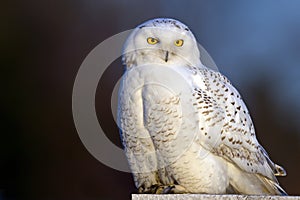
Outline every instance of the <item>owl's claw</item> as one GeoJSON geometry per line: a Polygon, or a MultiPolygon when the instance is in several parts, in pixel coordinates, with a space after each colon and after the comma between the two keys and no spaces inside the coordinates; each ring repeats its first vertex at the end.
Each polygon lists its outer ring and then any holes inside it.
{"type": "Polygon", "coordinates": [[[163,194],[180,194],[187,193],[186,189],[183,187],[179,185],[169,185],[168,187],[167,185],[163,191],[163,194]]]}
{"type": "Polygon", "coordinates": [[[156,184],[149,187],[150,188],[145,188],[141,187],[138,189],[138,193],[149,194],[178,194],[187,193],[186,189],[183,187],[179,185],[160,185],[156,184]]]}
{"type": "Polygon", "coordinates": [[[152,186],[146,188],[142,187],[139,187],[138,189],[138,193],[145,194],[162,194],[158,192],[162,191],[161,187],[163,186],[156,184],[153,185],[150,185],[152,186]]]}
{"type": "Polygon", "coordinates": [[[169,185],[171,186],[166,186],[163,191],[163,194],[174,194],[174,192],[172,191],[175,187],[175,185],[169,185]]]}

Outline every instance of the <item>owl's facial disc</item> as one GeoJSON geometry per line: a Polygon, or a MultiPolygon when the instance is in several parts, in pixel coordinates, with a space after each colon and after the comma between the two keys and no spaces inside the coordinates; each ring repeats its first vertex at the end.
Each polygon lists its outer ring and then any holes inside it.
{"type": "MultiPolygon", "coordinates": [[[[161,57],[166,63],[168,61],[170,53],[170,48],[168,48],[168,45],[164,44],[166,42],[162,41],[161,41],[157,38],[152,37],[148,37],[147,40],[147,42],[150,46],[152,50],[154,48],[153,52],[154,55],[155,53],[154,51],[157,51],[158,48],[163,48],[159,50],[159,54],[161,54],[160,58],[161,57]],[[163,49],[164,46],[167,49],[163,49]],[[153,48],[152,47],[153,45],[153,48]]],[[[183,40],[181,39],[177,39],[179,40],[174,41],[174,45],[178,47],[179,47],[183,45],[183,40]]]]}
{"type": "Polygon", "coordinates": [[[185,55],[191,48],[194,42],[192,36],[188,35],[186,30],[178,30],[178,28],[174,27],[167,29],[160,27],[145,27],[140,29],[137,34],[135,38],[135,44],[136,49],[139,49],[146,61],[152,61],[161,62],[166,64],[177,63],[187,57],[185,55]]]}
{"type": "Polygon", "coordinates": [[[152,63],[161,64],[171,66],[177,65],[186,66],[196,66],[200,65],[200,54],[198,49],[196,40],[192,33],[186,26],[179,22],[175,20],[169,19],[164,19],[160,20],[152,20],[141,25],[136,28],[130,36],[126,42],[124,50],[125,54],[124,59],[126,66],[135,66],[152,63]]]}

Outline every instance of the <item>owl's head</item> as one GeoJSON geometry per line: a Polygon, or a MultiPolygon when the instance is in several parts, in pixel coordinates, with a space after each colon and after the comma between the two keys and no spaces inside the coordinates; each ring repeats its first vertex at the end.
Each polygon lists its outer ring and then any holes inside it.
{"type": "Polygon", "coordinates": [[[157,18],[145,22],[135,28],[128,38],[124,46],[123,55],[123,62],[127,67],[138,66],[145,64],[156,63],[166,65],[177,65],[200,66],[200,55],[195,37],[187,26],[176,20],[168,18],[157,18]]]}

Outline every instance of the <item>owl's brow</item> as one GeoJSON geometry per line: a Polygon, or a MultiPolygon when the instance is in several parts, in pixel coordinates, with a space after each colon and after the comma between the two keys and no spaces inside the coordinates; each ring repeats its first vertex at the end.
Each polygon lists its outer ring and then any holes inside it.
{"type": "MultiPolygon", "coordinates": [[[[142,25],[139,27],[136,28],[142,29],[143,28],[151,30],[161,30],[165,31],[164,27],[155,26],[157,27],[155,27],[146,25],[142,25]]],[[[173,29],[169,29],[168,31],[174,32],[179,34],[186,35],[189,31],[189,29],[186,30],[186,29],[184,29],[186,31],[183,31],[183,29],[173,29]]]]}

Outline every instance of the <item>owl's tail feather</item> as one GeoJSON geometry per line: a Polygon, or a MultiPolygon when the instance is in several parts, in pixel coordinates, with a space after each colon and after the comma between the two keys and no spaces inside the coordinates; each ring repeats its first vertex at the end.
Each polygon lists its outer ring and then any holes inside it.
{"type": "Polygon", "coordinates": [[[280,187],[278,182],[274,174],[272,169],[270,169],[270,177],[265,176],[261,174],[255,173],[250,173],[243,170],[234,165],[229,163],[228,166],[228,174],[230,178],[229,181],[229,187],[228,187],[226,192],[231,193],[241,194],[254,195],[287,195],[287,193],[280,187]]]}
{"type": "Polygon", "coordinates": [[[276,181],[272,180],[269,179],[269,178],[259,175],[257,175],[257,176],[262,183],[263,181],[263,183],[266,188],[264,188],[268,191],[267,193],[275,195],[281,195],[285,196],[288,195],[284,190],[278,183],[276,179],[276,181]]]}

